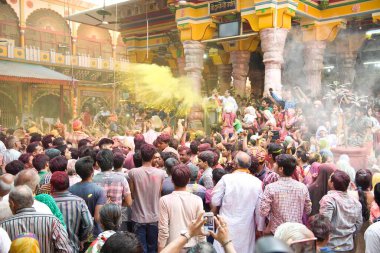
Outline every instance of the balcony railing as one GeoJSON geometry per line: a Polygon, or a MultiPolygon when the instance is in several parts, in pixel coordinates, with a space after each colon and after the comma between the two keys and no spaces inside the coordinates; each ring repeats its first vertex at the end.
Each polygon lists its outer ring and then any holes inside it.
{"type": "Polygon", "coordinates": [[[39,48],[27,46],[26,48],[16,47],[11,44],[6,45],[0,45],[0,58],[6,58],[18,60],[22,60],[31,62],[36,63],[58,65],[72,67],[77,67],[93,69],[113,71],[121,71],[126,70],[128,64],[128,60],[115,60],[112,58],[106,59],[89,57],[88,55],[81,55],[81,54],[73,56],[74,55],[58,53],[53,50],[48,51],[40,50],[39,48]]]}

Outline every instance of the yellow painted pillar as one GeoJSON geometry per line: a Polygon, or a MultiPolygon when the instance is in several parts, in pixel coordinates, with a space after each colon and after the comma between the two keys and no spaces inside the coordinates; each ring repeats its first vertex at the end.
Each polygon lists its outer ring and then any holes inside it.
{"type": "Polygon", "coordinates": [[[20,47],[25,48],[25,29],[27,28],[23,27],[20,27],[20,47]]]}
{"type": "Polygon", "coordinates": [[[20,45],[23,49],[25,46],[25,31],[26,27],[25,10],[25,0],[20,0],[19,3],[20,19],[19,23],[20,31],[20,45]]]}
{"type": "Polygon", "coordinates": [[[192,78],[194,82],[193,83],[195,89],[200,95],[201,89],[203,65],[203,58],[205,51],[205,44],[200,41],[210,39],[214,36],[213,35],[216,28],[216,24],[212,22],[205,22],[207,23],[196,24],[190,23],[179,25],[177,26],[180,31],[180,38],[183,44],[185,60],[186,65],[185,70],[188,76],[192,78]]]}
{"type": "MultiPolygon", "coordinates": [[[[242,18],[243,22],[247,22],[253,31],[258,31],[261,41],[261,48],[263,52],[263,60],[265,67],[264,94],[268,93],[270,87],[279,94],[281,93],[282,84],[281,75],[281,70],[283,62],[284,62],[283,55],[284,48],[288,32],[291,27],[291,18],[295,16],[296,10],[296,5],[295,1],[290,0],[285,3],[278,1],[272,1],[268,4],[262,4],[254,6],[255,12],[242,12],[242,18]]],[[[246,0],[243,4],[250,4],[246,0]]]]}
{"type": "Polygon", "coordinates": [[[315,97],[318,96],[321,90],[321,76],[323,68],[323,61],[324,53],[326,46],[327,42],[333,41],[336,37],[338,33],[341,28],[345,28],[346,21],[342,19],[338,19],[340,20],[335,20],[328,23],[325,22],[321,23],[316,21],[309,23],[301,23],[303,33],[304,51],[304,63],[305,61],[304,70],[306,76],[308,88],[312,90],[310,95],[315,97]]]}
{"type": "Polygon", "coordinates": [[[380,12],[377,12],[372,14],[372,18],[374,23],[380,23],[380,12]]]}
{"type": "MultiPolygon", "coordinates": [[[[187,76],[192,79],[193,87],[196,92],[201,96],[201,85],[204,83],[202,74],[204,67],[204,62],[205,44],[201,42],[204,40],[212,39],[216,30],[217,26],[209,16],[208,5],[201,4],[190,4],[183,7],[180,6],[176,11],[176,15],[177,27],[180,33],[180,39],[183,45],[185,61],[185,71],[187,76]],[[202,19],[202,22],[194,21],[197,19],[202,19]]],[[[189,116],[189,129],[196,130],[204,130],[204,116],[202,107],[199,105],[195,105],[192,109],[189,116]]]]}
{"type": "Polygon", "coordinates": [[[72,54],[73,56],[77,55],[77,37],[73,37],[71,38],[72,42],[72,54]]]}

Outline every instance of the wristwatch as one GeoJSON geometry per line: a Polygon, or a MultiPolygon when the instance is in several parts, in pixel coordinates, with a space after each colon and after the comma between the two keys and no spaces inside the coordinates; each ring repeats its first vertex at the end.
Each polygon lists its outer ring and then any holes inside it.
{"type": "Polygon", "coordinates": [[[185,237],[187,240],[188,243],[189,241],[191,238],[191,237],[188,231],[186,230],[182,230],[180,233],[180,235],[185,237]]]}

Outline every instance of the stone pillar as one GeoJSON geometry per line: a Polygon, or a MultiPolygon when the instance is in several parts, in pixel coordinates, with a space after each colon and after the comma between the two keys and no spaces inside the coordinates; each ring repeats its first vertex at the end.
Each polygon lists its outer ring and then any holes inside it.
{"type": "Polygon", "coordinates": [[[185,69],[186,64],[185,59],[185,57],[178,57],[177,60],[178,72],[179,76],[184,76],[186,74],[185,69]]]}
{"type": "Polygon", "coordinates": [[[356,72],[355,68],[356,60],[356,52],[354,53],[350,52],[346,52],[343,57],[343,64],[342,68],[343,68],[342,83],[345,84],[353,84],[356,72]]]}
{"type": "Polygon", "coordinates": [[[25,48],[25,27],[20,27],[20,47],[25,48]]]}
{"type": "Polygon", "coordinates": [[[222,94],[231,87],[231,83],[232,77],[231,79],[232,71],[232,65],[230,64],[219,64],[221,65],[217,65],[218,78],[219,88],[219,93],[222,94]]]}
{"type": "Polygon", "coordinates": [[[319,41],[316,40],[305,42],[304,53],[304,61],[305,63],[304,70],[306,77],[308,87],[311,89],[311,96],[315,97],[319,95],[321,91],[321,76],[323,68],[323,61],[324,53],[326,46],[326,41],[319,41]]]}
{"type": "Polygon", "coordinates": [[[264,94],[268,93],[270,87],[278,94],[280,94],[282,85],[281,78],[281,67],[284,61],[283,56],[284,47],[288,31],[288,29],[276,28],[268,28],[260,31],[261,47],[264,53],[263,57],[263,61],[265,65],[265,75],[264,94]]]}
{"type": "MultiPolygon", "coordinates": [[[[203,81],[202,75],[203,67],[203,57],[205,50],[205,45],[198,41],[184,41],[183,43],[185,59],[185,71],[188,77],[192,79],[193,88],[195,92],[201,95],[201,85],[203,81]]],[[[197,130],[204,130],[203,124],[204,118],[203,108],[199,105],[195,105],[191,110],[190,114],[188,118],[189,122],[189,129],[196,131],[197,130]]]]}
{"type": "Polygon", "coordinates": [[[249,68],[250,55],[250,51],[234,51],[230,52],[230,58],[232,65],[233,86],[234,86],[236,91],[236,95],[244,96],[246,88],[246,84],[249,68]]]}
{"type": "Polygon", "coordinates": [[[259,96],[262,96],[264,92],[264,79],[265,71],[261,69],[255,68],[251,68],[249,72],[249,77],[251,84],[251,95],[252,93],[259,96]]]}
{"type": "Polygon", "coordinates": [[[112,57],[115,61],[116,59],[117,54],[116,56],[117,53],[117,49],[116,51],[117,47],[117,46],[113,44],[112,47],[112,57]]]}
{"type": "Polygon", "coordinates": [[[183,43],[185,58],[185,71],[188,77],[190,77],[193,81],[193,86],[196,92],[197,92],[201,95],[202,72],[204,67],[203,66],[203,57],[205,50],[205,45],[198,41],[185,41],[183,43]]]}
{"type": "Polygon", "coordinates": [[[71,38],[72,42],[72,54],[73,56],[77,55],[77,38],[75,37],[73,37],[71,38]]]}

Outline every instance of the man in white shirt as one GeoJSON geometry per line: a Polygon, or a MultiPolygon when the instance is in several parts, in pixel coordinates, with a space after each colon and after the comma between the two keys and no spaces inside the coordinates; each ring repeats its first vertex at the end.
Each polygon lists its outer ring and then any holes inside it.
{"type": "MultiPolygon", "coordinates": [[[[213,189],[212,198],[212,207],[220,207],[220,211],[219,214],[225,218],[229,228],[231,239],[234,243],[236,252],[243,253],[252,253],[255,249],[255,233],[256,229],[261,232],[265,227],[265,222],[264,218],[260,216],[259,212],[260,200],[260,196],[262,193],[262,184],[260,180],[254,176],[250,174],[249,168],[251,163],[250,155],[240,151],[236,156],[235,159],[236,168],[233,173],[229,174],[223,176],[213,189]]],[[[218,242],[214,240],[214,246],[217,252],[220,253],[224,252],[222,245],[218,242]]]]}
{"type": "Polygon", "coordinates": [[[7,232],[2,228],[0,226],[0,253],[4,253],[9,252],[9,250],[11,245],[11,241],[9,237],[7,232]]]}
{"type": "Polygon", "coordinates": [[[364,235],[365,243],[366,246],[365,253],[378,253],[380,248],[380,221],[378,221],[367,228],[364,235]]]}
{"type": "Polygon", "coordinates": [[[3,155],[3,164],[4,166],[13,161],[18,159],[19,158],[21,154],[19,151],[19,150],[21,147],[21,143],[19,139],[17,137],[13,136],[9,136],[5,141],[5,145],[7,149],[2,153],[3,155]]]}

